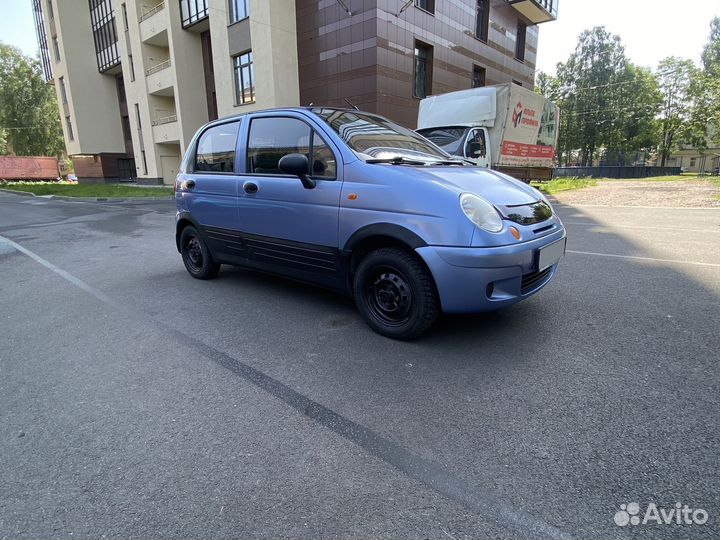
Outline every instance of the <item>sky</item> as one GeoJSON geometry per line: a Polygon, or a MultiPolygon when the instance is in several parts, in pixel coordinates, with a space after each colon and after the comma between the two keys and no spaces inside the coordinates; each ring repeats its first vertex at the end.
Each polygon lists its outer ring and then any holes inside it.
{"type": "Polygon", "coordinates": [[[720,0],[560,0],[557,21],[541,24],[540,28],[537,69],[554,74],[556,63],[565,61],[574,49],[578,36],[583,30],[594,26],[603,25],[611,32],[620,36],[628,57],[633,63],[656,69],[658,61],[670,55],[690,59],[700,66],[700,56],[710,34],[710,22],[713,16],[720,16],[720,0]]]}
{"type": "Polygon", "coordinates": [[[0,41],[6,44],[10,44],[20,48],[26,55],[35,56],[38,49],[30,0],[0,0],[0,11],[2,14],[0,17],[0,41]]]}
{"type": "MultiPolygon", "coordinates": [[[[556,62],[565,61],[574,48],[578,36],[582,30],[597,25],[604,25],[612,32],[619,35],[626,48],[626,53],[632,62],[654,68],[661,59],[672,55],[691,59],[699,65],[701,52],[709,34],[709,23],[713,16],[720,16],[720,0],[560,0],[558,21],[541,24],[537,69],[554,74],[556,62]]],[[[0,41],[17,46],[27,54],[34,56],[37,50],[30,0],[0,0],[1,15],[0,20],[0,41]]]]}

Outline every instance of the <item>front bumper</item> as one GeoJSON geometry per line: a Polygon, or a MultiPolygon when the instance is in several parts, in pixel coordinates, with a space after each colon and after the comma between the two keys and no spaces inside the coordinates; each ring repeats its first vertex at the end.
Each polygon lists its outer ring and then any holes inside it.
{"type": "Polygon", "coordinates": [[[434,277],[443,310],[448,313],[461,313],[489,311],[509,306],[522,300],[537,292],[553,278],[557,269],[557,263],[542,272],[538,272],[537,250],[555,241],[566,238],[564,227],[551,234],[534,240],[500,247],[472,247],[464,248],[456,247],[428,246],[415,249],[427,265],[434,277]]]}

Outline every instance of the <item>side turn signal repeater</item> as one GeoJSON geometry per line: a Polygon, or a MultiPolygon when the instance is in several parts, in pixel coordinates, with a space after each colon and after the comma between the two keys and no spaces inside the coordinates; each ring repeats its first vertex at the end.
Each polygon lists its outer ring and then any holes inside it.
{"type": "Polygon", "coordinates": [[[350,200],[356,200],[358,196],[354,193],[350,193],[347,198],[350,200]]]}
{"type": "Polygon", "coordinates": [[[519,230],[513,226],[510,226],[509,229],[512,235],[516,240],[520,240],[521,236],[519,230]]]}

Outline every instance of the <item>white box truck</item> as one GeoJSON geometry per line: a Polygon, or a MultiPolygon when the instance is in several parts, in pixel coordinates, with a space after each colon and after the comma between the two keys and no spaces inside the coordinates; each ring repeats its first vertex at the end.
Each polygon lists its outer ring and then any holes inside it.
{"type": "Polygon", "coordinates": [[[550,179],[558,136],[559,110],[555,104],[542,96],[514,83],[507,83],[431,96],[421,100],[418,119],[418,132],[451,154],[473,161],[479,166],[496,169],[522,180],[541,179],[550,179]]]}

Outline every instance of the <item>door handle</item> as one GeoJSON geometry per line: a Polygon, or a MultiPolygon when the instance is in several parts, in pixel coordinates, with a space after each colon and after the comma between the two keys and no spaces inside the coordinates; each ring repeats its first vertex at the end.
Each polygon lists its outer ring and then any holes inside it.
{"type": "Polygon", "coordinates": [[[195,188],[196,184],[194,180],[193,179],[189,179],[185,181],[184,181],[181,187],[185,190],[191,190],[195,188]]]}
{"type": "Polygon", "coordinates": [[[243,185],[243,190],[248,194],[254,194],[258,192],[258,186],[255,182],[251,181],[246,181],[243,185]]]}

